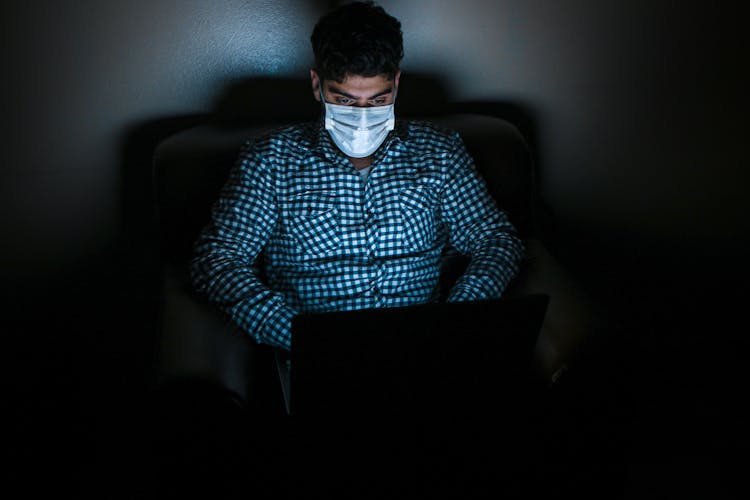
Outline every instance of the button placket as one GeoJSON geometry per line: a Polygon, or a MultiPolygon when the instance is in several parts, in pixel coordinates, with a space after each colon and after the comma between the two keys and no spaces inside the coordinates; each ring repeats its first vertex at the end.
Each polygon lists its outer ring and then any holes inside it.
{"type": "Polygon", "coordinates": [[[368,181],[364,187],[364,196],[363,211],[364,223],[367,239],[367,249],[370,259],[373,259],[376,255],[379,225],[372,198],[372,186],[368,179],[368,181]]]}

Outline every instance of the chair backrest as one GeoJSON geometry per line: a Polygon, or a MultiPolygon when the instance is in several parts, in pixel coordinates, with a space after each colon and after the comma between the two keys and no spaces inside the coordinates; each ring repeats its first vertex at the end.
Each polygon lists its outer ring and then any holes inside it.
{"type": "MultiPolygon", "coordinates": [[[[154,171],[155,193],[163,259],[182,265],[189,257],[199,232],[208,221],[212,204],[216,199],[244,142],[279,125],[270,124],[261,126],[229,126],[208,125],[193,127],[168,137],[157,146],[154,157],[154,171]]],[[[430,121],[460,133],[480,172],[487,182],[490,192],[502,209],[506,211],[522,236],[527,237],[533,234],[534,179],[530,150],[524,138],[516,126],[501,118],[473,113],[451,113],[429,117],[430,121]]]]}

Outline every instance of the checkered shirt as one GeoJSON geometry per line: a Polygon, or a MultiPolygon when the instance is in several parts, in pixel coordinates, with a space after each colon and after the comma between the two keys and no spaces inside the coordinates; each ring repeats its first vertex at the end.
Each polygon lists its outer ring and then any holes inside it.
{"type": "Polygon", "coordinates": [[[197,239],[191,269],[194,286],[257,341],[290,350],[292,318],[299,313],[404,306],[437,300],[441,259],[449,249],[470,257],[468,268],[448,293],[448,302],[499,297],[518,271],[524,248],[513,226],[491,197],[459,135],[424,122],[400,121],[376,153],[371,172],[365,181],[333,143],[321,122],[291,126],[246,143],[213,209],[211,220],[197,239]]]}

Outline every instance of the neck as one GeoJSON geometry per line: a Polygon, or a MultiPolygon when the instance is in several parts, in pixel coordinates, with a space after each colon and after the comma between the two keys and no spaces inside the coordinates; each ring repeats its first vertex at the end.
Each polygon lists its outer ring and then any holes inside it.
{"type": "Polygon", "coordinates": [[[352,163],[356,170],[360,170],[366,168],[372,164],[373,160],[373,155],[371,155],[363,158],[359,158],[347,157],[351,163],[352,163]]]}

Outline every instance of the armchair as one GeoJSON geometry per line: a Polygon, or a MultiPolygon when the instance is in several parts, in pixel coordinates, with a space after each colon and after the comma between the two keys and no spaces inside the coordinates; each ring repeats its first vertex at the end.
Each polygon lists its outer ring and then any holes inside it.
{"type": "MultiPolygon", "coordinates": [[[[239,400],[256,408],[269,406],[279,408],[283,405],[274,372],[272,348],[254,343],[249,337],[236,329],[208,304],[191,292],[188,276],[188,265],[193,243],[203,225],[208,221],[210,210],[243,142],[264,132],[279,123],[209,123],[184,130],[165,138],[156,148],[153,160],[154,183],[163,267],[163,289],[157,362],[157,384],[163,384],[183,380],[201,380],[213,382],[231,391],[239,400]]],[[[460,132],[481,174],[485,177],[491,193],[518,229],[527,246],[527,258],[521,273],[506,293],[510,295],[544,293],[550,295],[550,303],[537,346],[535,360],[537,371],[544,379],[553,379],[592,326],[594,315],[590,302],[551,254],[537,228],[538,199],[531,151],[519,128],[505,119],[457,106],[429,115],[429,120],[460,132]]],[[[448,282],[459,275],[465,262],[458,259],[446,263],[442,278],[448,282]]]]}

